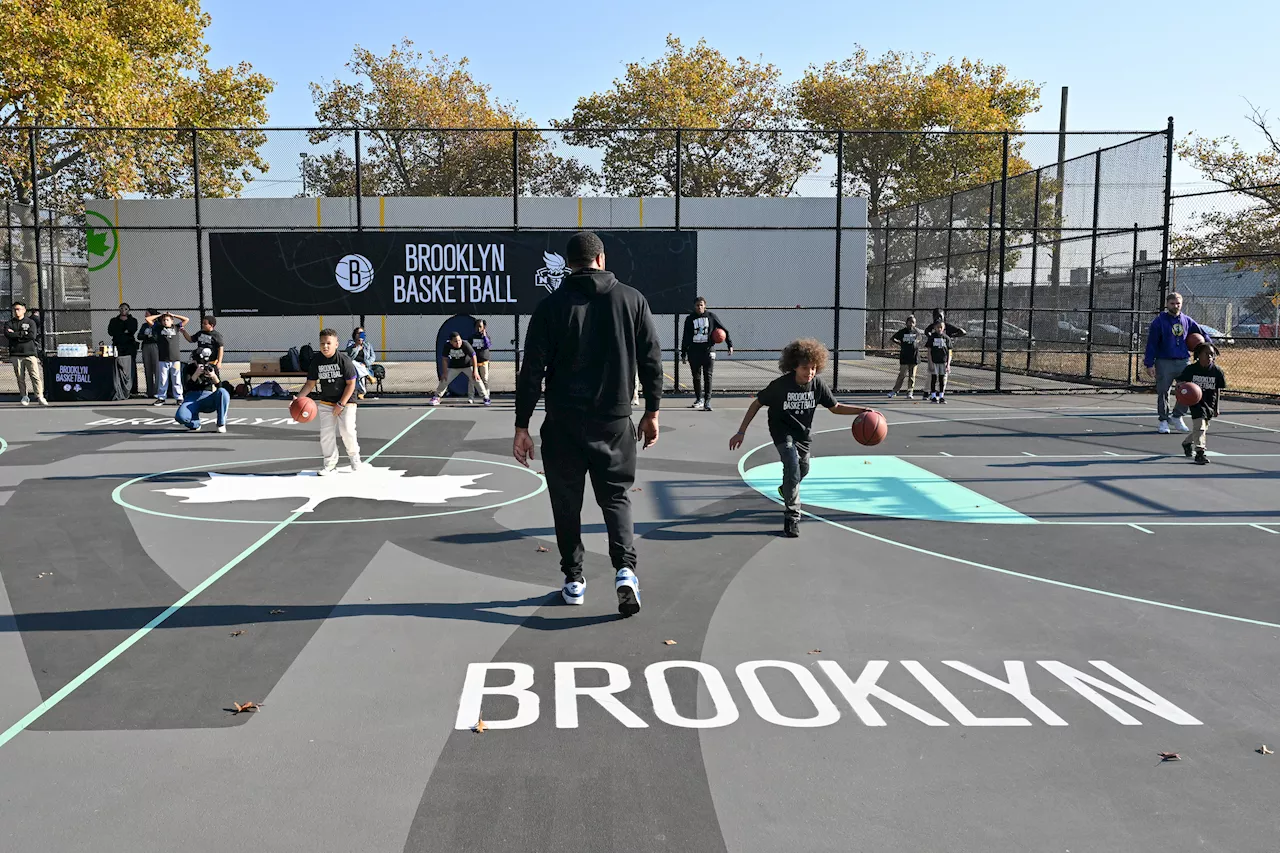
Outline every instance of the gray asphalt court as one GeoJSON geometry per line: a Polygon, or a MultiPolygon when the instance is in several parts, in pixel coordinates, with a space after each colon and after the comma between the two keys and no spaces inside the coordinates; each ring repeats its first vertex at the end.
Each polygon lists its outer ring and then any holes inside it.
{"type": "Polygon", "coordinates": [[[1183,458],[1179,434],[1157,435],[1152,396],[1103,394],[964,396],[943,405],[880,397],[841,398],[882,411],[891,427],[875,448],[853,442],[849,419],[818,412],[799,540],[781,537],[777,455],[760,414],[740,451],[727,448],[749,398],[723,396],[712,413],[690,410],[687,396],[664,400],[659,443],[641,453],[633,500],[643,611],[618,617],[602,516],[586,494],[586,605],[565,606],[540,454],[527,470],[511,459],[511,399],[484,408],[453,400],[434,410],[411,398],[362,403],[357,417],[365,468],[320,478],[318,425],[292,423],[282,401],[233,402],[227,433],[189,432],[172,422],[173,411],[133,403],[0,409],[0,851],[319,851],[488,853],[492,851],[984,851],[1275,851],[1280,828],[1280,680],[1280,408],[1229,400],[1208,433],[1209,465],[1183,458]]]}

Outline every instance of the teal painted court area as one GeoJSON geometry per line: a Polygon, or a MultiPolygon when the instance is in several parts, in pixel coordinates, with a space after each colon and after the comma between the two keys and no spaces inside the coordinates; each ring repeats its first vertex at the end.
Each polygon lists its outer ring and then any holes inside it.
{"type": "MultiPolygon", "coordinates": [[[[801,503],[808,508],[819,507],[839,511],[896,518],[964,523],[1009,524],[1037,524],[1035,519],[954,482],[895,456],[830,456],[813,458],[810,471],[801,488],[801,503]]],[[[748,469],[743,475],[746,482],[766,496],[776,500],[782,477],[781,462],[771,462],[748,469]]]]}

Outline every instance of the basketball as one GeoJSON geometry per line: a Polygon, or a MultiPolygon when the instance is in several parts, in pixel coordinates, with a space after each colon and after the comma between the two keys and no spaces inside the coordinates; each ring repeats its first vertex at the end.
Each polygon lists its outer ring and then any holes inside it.
{"type": "Polygon", "coordinates": [[[1186,406],[1192,406],[1198,404],[1202,398],[1202,388],[1193,382],[1183,382],[1178,385],[1176,391],[1176,396],[1179,403],[1186,406]]]}
{"type": "Polygon", "coordinates": [[[711,334],[711,340],[716,344],[722,343],[727,339],[727,334],[725,330],[721,328],[716,328],[711,334]]]}
{"type": "Polygon", "coordinates": [[[309,396],[296,398],[290,403],[289,412],[293,420],[300,423],[304,423],[312,421],[315,417],[317,413],[317,405],[309,396]]]}
{"type": "Polygon", "coordinates": [[[878,444],[887,437],[887,423],[882,415],[872,409],[856,416],[852,425],[852,435],[858,443],[867,446],[873,446],[878,444]]]}
{"type": "Polygon", "coordinates": [[[1195,348],[1206,341],[1205,340],[1204,336],[1197,332],[1193,332],[1186,336],[1186,344],[1189,352],[1194,355],[1195,348]]]}

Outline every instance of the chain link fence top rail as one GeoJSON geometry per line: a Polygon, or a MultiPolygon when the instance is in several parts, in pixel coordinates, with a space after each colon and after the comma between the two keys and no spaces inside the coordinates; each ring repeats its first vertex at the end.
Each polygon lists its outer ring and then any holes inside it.
{"type": "MultiPolygon", "coordinates": [[[[107,129],[48,128],[0,130],[7,232],[0,267],[0,292],[43,309],[49,343],[101,341],[118,302],[195,316],[213,310],[207,261],[209,231],[613,229],[696,230],[700,236],[698,288],[733,333],[735,353],[721,352],[715,383],[722,390],[756,391],[776,373],[777,352],[795,337],[818,337],[831,348],[827,379],[843,390],[873,390],[891,384],[898,365],[891,337],[909,312],[925,321],[936,306],[970,333],[956,345],[954,385],[979,390],[1142,383],[1141,346],[1166,284],[1190,262],[1165,273],[1170,132],[1069,133],[1061,157],[1057,133],[968,133],[752,131],[716,129],[133,128],[107,129]],[[895,207],[893,192],[880,194],[881,211],[867,220],[869,188],[852,165],[855,154],[884,149],[886,140],[905,140],[944,167],[977,164],[948,182],[970,185],[959,192],[895,207]],[[75,154],[71,168],[52,167],[75,154]]],[[[421,392],[435,385],[434,338],[441,316],[226,318],[230,363],[275,356],[314,337],[321,324],[347,331],[362,322],[389,367],[390,389],[421,392]]],[[[519,357],[522,317],[489,318],[495,391],[511,390],[519,357]]],[[[689,390],[688,367],[678,362],[682,314],[659,316],[668,390],[689,390]]],[[[1231,318],[1248,331],[1257,317],[1231,302],[1231,318]]],[[[1214,298],[1206,292],[1191,304],[1207,316],[1214,298]]],[[[1251,341],[1270,342],[1261,322],[1251,341]]]]}

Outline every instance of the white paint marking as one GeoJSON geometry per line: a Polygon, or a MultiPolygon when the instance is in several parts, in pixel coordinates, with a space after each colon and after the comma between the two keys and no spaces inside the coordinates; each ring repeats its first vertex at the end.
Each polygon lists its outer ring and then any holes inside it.
{"type": "Polygon", "coordinates": [[[887,667],[888,661],[869,661],[856,681],[852,681],[838,663],[824,660],[818,662],[818,666],[845,699],[863,723],[868,726],[886,726],[886,721],[870,702],[869,698],[875,698],[926,725],[936,727],[948,727],[947,722],[879,686],[877,682],[887,667]]]}
{"type": "Polygon", "coordinates": [[[1219,423],[1223,423],[1253,429],[1275,433],[1280,433],[1280,429],[1278,429],[1228,420],[1226,420],[1219,418],[1214,419],[1219,423]]]}
{"type": "Polygon", "coordinates": [[[1203,725],[1200,721],[1105,661],[1089,661],[1092,665],[1133,691],[1127,692],[1084,672],[1057,661],[1038,661],[1041,666],[1089,701],[1123,725],[1142,725],[1138,720],[1092,688],[1101,690],[1177,725],[1203,725]]]}
{"type": "Polygon", "coordinates": [[[1131,523],[1127,525],[1134,529],[1147,534],[1154,535],[1153,531],[1141,526],[1136,524],[1131,523]]]}
{"type": "Polygon", "coordinates": [[[757,714],[765,721],[784,727],[813,728],[832,725],[840,719],[840,712],[823,689],[813,674],[806,668],[794,662],[777,660],[762,660],[741,663],[736,668],[736,673],[757,714]],[[799,718],[783,715],[778,711],[761,682],[757,673],[762,668],[776,668],[791,673],[814,705],[816,712],[813,717],[799,718]]]}
{"type": "Polygon", "coordinates": [[[918,661],[902,660],[902,664],[938,701],[961,725],[969,727],[1009,727],[1032,726],[1031,721],[1021,717],[1013,718],[979,718],[963,705],[956,696],[952,693],[918,661]]]}
{"type": "Polygon", "coordinates": [[[699,661],[677,661],[653,663],[644,670],[655,714],[660,721],[677,727],[698,729],[724,727],[739,720],[739,712],[723,677],[715,666],[699,661]],[[676,710],[666,677],[667,671],[677,668],[692,670],[700,675],[715,708],[715,715],[705,719],[685,717],[676,710]]]}
{"type": "Polygon", "coordinates": [[[1037,455],[1029,452],[1023,451],[1021,455],[1028,457],[1034,457],[1037,455]]]}
{"type": "Polygon", "coordinates": [[[470,663],[468,667],[460,699],[455,729],[468,730],[482,719],[482,704],[484,696],[489,695],[514,697],[517,701],[517,711],[515,716],[507,720],[484,720],[486,727],[494,729],[512,729],[530,725],[538,720],[540,697],[530,689],[534,682],[534,667],[524,663],[470,663]],[[487,673],[491,671],[506,671],[512,673],[512,681],[509,685],[486,686],[487,673]]]}
{"type": "Polygon", "coordinates": [[[1280,535],[1280,532],[1270,529],[1260,524],[1253,523],[1248,526],[1270,533],[1274,535],[1280,535]]]}
{"type": "MultiPolygon", "coordinates": [[[[1111,451],[1104,451],[1104,455],[1115,457],[1121,456],[1121,454],[1111,451]]],[[[1125,455],[1130,455],[1129,453],[1125,455]]]]}
{"type": "Polygon", "coordinates": [[[962,662],[956,661],[943,661],[944,664],[970,676],[1015,698],[1049,726],[1068,726],[1067,722],[1031,694],[1024,663],[1020,661],[1004,661],[1007,682],[998,679],[962,662]]]}
{"type": "Polygon", "coordinates": [[[946,457],[952,457],[952,454],[945,452],[939,452],[939,455],[946,457]]]}
{"type": "Polygon", "coordinates": [[[578,696],[592,698],[605,710],[629,728],[647,728],[648,724],[623,704],[615,695],[630,688],[631,681],[629,673],[625,666],[611,662],[555,662],[555,677],[556,727],[562,729],[575,729],[579,727],[578,696]],[[601,670],[607,674],[608,681],[604,686],[581,687],[576,684],[576,671],[592,669],[601,670]]]}

